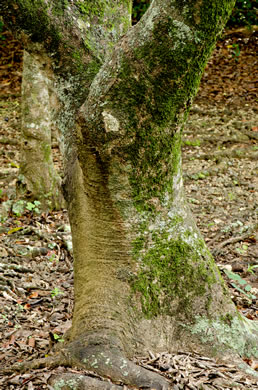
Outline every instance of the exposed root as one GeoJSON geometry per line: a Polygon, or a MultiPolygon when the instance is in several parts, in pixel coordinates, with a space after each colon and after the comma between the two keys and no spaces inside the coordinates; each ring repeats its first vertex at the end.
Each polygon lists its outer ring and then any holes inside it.
{"type": "Polygon", "coordinates": [[[119,348],[100,345],[89,345],[85,347],[79,343],[74,343],[69,350],[73,365],[79,366],[87,370],[92,371],[105,378],[111,378],[112,382],[120,384],[124,384],[132,387],[138,389],[167,390],[169,389],[169,382],[162,376],[137,365],[125,357],[119,348]]]}
{"type": "Polygon", "coordinates": [[[69,389],[73,388],[77,390],[86,390],[84,389],[93,390],[125,390],[125,387],[123,386],[113,384],[110,382],[102,381],[98,379],[83,375],[79,374],[69,373],[65,373],[61,375],[52,375],[48,382],[54,389],[57,388],[61,390],[69,389]]]}
{"type": "Polygon", "coordinates": [[[14,372],[24,373],[31,370],[35,369],[44,368],[48,368],[52,369],[62,365],[63,366],[69,366],[69,363],[67,359],[62,353],[58,353],[58,354],[44,358],[37,359],[32,361],[24,362],[15,364],[9,367],[2,369],[3,374],[10,374],[14,372]]]}
{"type": "Polygon", "coordinates": [[[54,355],[28,362],[19,363],[3,370],[3,374],[9,374],[15,372],[23,373],[34,369],[45,368],[53,369],[59,366],[71,367],[80,367],[95,374],[98,378],[94,378],[85,374],[63,373],[59,375],[52,375],[49,381],[50,385],[61,390],[70,389],[71,384],[78,390],[87,388],[91,390],[123,390],[127,389],[126,384],[131,389],[167,390],[170,388],[167,379],[156,373],[137,365],[123,356],[119,348],[112,347],[108,348],[101,345],[92,345],[84,346],[78,342],[70,344],[64,351],[63,349],[54,355]]]}

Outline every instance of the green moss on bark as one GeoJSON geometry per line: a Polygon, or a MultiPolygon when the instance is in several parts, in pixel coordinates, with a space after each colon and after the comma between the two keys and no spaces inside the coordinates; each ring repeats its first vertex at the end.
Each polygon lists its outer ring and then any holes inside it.
{"type": "Polygon", "coordinates": [[[126,136],[129,144],[126,148],[128,160],[132,162],[133,171],[130,178],[135,202],[144,208],[148,207],[146,201],[155,197],[162,199],[164,193],[172,193],[173,183],[173,178],[180,168],[181,152],[181,133],[190,106],[191,100],[197,90],[203,69],[207,60],[207,53],[199,50],[197,37],[191,32],[190,28],[182,23],[184,35],[178,33],[180,26],[174,21],[159,24],[153,31],[155,38],[151,44],[147,42],[134,50],[128,58],[124,58],[119,71],[118,82],[112,90],[112,96],[108,97],[109,102],[116,102],[110,104],[112,112],[116,112],[118,105],[129,119],[126,125],[126,136]],[[173,44],[167,38],[168,32],[174,37],[173,44]]]}
{"type": "Polygon", "coordinates": [[[57,51],[59,45],[61,33],[59,28],[50,23],[48,12],[49,8],[43,0],[37,0],[37,6],[35,7],[30,1],[24,0],[20,0],[17,5],[17,9],[19,21],[19,29],[29,33],[32,42],[44,42],[45,46],[46,47],[53,52],[57,51]]]}
{"type": "Polygon", "coordinates": [[[91,17],[95,16],[102,17],[104,13],[103,14],[104,7],[102,6],[106,3],[108,3],[108,1],[104,0],[89,0],[87,1],[78,1],[77,0],[76,5],[82,14],[86,17],[91,17]]]}
{"type": "Polygon", "coordinates": [[[121,72],[121,76],[124,81],[115,88],[113,94],[115,103],[111,108],[112,112],[116,112],[118,104],[120,109],[127,113],[129,120],[126,125],[125,136],[128,140],[124,148],[128,160],[132,166],[132,171],[130,177],[130,181],[132,188],[135,205],[138,209],[152,209],[150,200],[156,197],[162,199],[165,193],[172,193],[173,183],[173,178],[181,168],[181,133],[182,117],[175,112],[176,104],[172,98],[168,101],[166,107],[166,100],[164,99],[161,109],[158,95],[155,90],[159,80],[151,82],[143,76],[137,80],[133,75],[136,73],[134,68],[130,66],[130,61],[125,61],[122,66],[121,72]]]}
{"type": "Polygon", "coordinates": [[[137,276],[132,285],[133,293],[140,293],[143,314],[148,318],[161,314],[173,315],[177,312],[181,312],[188,317],[192,315],[192,304],[196,297],[202,297],[216,280],[209,262],[200,261],[200,254],[203,250],[204,244],[199,242],[200,248],[197,248],[197,242],[194,247],[180,237],[169,240],[169,233],[163,232],[162,234],[152,233],[153,243],[149,249],[144,250],[144,237],[135,241],[135,256],[140,260],[140,264],[137,276]]]}
{"type": "MultiPolygon", "coordinates": [[[[181,194],[181,133],[193,97],[197,91],[202,73],[216,39],[216,30],[211,33],[209,28],[201,28],[196,20],[187,23],[187,18],[181,18],[176,14],[170,17],[165,16],[155,25],[152,20],[155,16],[154,5],[152,19],[149,14],[143,35],[138,25],[132,40],[129,33],[126,43],[126,52],[122,54],[120,47],[114,57],[114,64],[119,63],[116,78],[109,68],[104,74],[107,84],[112,86],[106,93],[103,105],[123,126],[122,142],[117,141],[115,133],[106,135],[104,131],[92,132],[96,138],[92,143],[100,146],[103,142],[102,157],[108,161],[111,153],[122,157],[128,162],[133,204],[137,212],[137,222],[133,228],[137,238],[133,244],[136,267],[136,278],[132,283],[133,292],[140,295],[143,312],[148,318],[167,313],[173,314],[179,308],[189,317],[192,312],[193,302],[197,302],[199,297],[203,297],[203,305],[209,313],[212,300],[211,295],[215,285],[225,286],[219,278],[215,265],[197,230],[187,231],[187,227],[195,226],[190,217],[181,194]],[[171,221],[166,216],[170,207],[182,209],[186,220],[177,223],[178,234],[174,231],[171,238],[169,231],[171,221]],[[156,221],[163,212],[164,229],[148,232],[152,221],[156,221]],[[104,148],[109,153],[103,153],[104,148]]],[[[223,24],[218,11],[215,15],[218,27],[223,24]]],[[[181,10],[187,13],[187,7],[181,10]]]]}

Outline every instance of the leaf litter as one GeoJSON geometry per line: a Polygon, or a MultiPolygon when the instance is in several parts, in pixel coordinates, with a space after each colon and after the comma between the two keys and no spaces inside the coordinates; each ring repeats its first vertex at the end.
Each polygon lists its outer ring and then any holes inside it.
{"type": "MultiPolygon", "coordinates": [[[[233,300],[243,315],[252,320],[257,320],[258,265],[257,234],[257,105],[257,95],[255,75],[257,44],[257,33],[243,34],[231,30],[218,43],[216,49],[206,68],[198,95],[195,100],[185,128],[183,144],[183,158],[184,180],[187,197],[200,229],[220,269],[233,273],[251,287],[250,292],[239,290],[234,280],[227,277],[225,272],[221,272],[229,287],[233,300]],[[233,50],[239,48],[237,58],[233,50]]],[[[0,141],[3,146],[1,154],[0,193],[2,221],[0,227],[0,366],[7,367],[14,363],[43,358],[63,340],[63,335],[71,325],[73,302],[73,279],[71,237],[67,211],[37,214],[33,209],[23,209],[20,215],[12,212],[12,206],[17,202],[15,188],[19,167],[20,86],[22,49],[9,32],[5,32],[6,38],[4,53],[0,69],[3,85],[0,102],[1,121],[0,141]]],[[[193,352],[161,353],[155,354],[149,350],[149,355],[135,358],[136,362],[146,368],[156,371],[170,379],[172,389],[258,389],[258,380],[243,373],[233,364],[227,361],[220,362],[193,352]]],[[[22,375],[14,373],[9,376],[0,375],[0,389],[49,389],[47,382],[50,376],[62,372],[72,374],[78,371],[60,367],[54,370],[38,369],[22,375]]],[[[58,147],[54,145],[53,152],[57,170],[61,168],[58,147]]],[[[244,362],[254,370],[258,370],[258,362],[245,357],[244,362]]]]}

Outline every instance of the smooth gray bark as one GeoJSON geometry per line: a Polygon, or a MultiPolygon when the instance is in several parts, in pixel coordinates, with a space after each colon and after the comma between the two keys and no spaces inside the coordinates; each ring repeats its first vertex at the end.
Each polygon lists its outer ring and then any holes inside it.
{"type": "Polygon", "coordinates": [[[21,112],[22,122],[22,144],[20,170],[18,190],[20,194],[34,200],[40,200],[42,209],[59,209],[64,205],[64,201],[61,190],[61,179],[56,172],[53,161],[51,150],[52,141],[51,140],[54,128],[53,113],[54,109],[53,105],[52,92],[54,82],[51,70],[51,65],[48,57],[41,54],[39,49],[39,53],[30,54],[24,50],[23,65],[22,92],[22,108],[21,112]]]}

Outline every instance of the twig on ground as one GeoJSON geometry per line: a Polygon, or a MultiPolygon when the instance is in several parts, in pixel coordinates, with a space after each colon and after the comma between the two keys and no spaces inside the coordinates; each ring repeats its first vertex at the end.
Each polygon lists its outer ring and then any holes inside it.
{"type": "Polygon", "coordinates": [[[51,369],[55,368],[59,366],[69,366],[69,364],[67,359],[64,354],[59,353],[58,354],[51,356],[21,363],[17,363],[9,367],[5,368],[2,369],[2,373],[5,374],[10,374],[14,372],[17,372],[24,373],[31,370],[36,369],[43,368],[47,367],[47,368],[51,369]]]}
{"type": "Polygon", "coordinates": [[[256,229],[257,229],[258,225],[256,224],[255,224],[245,233],[241,235],[227,239],[218,244],[212,251],[213,256],[218,255],[222,248],[230,244],[233,244],[237,242],[243,241],[249,238],[256,229]]]}

